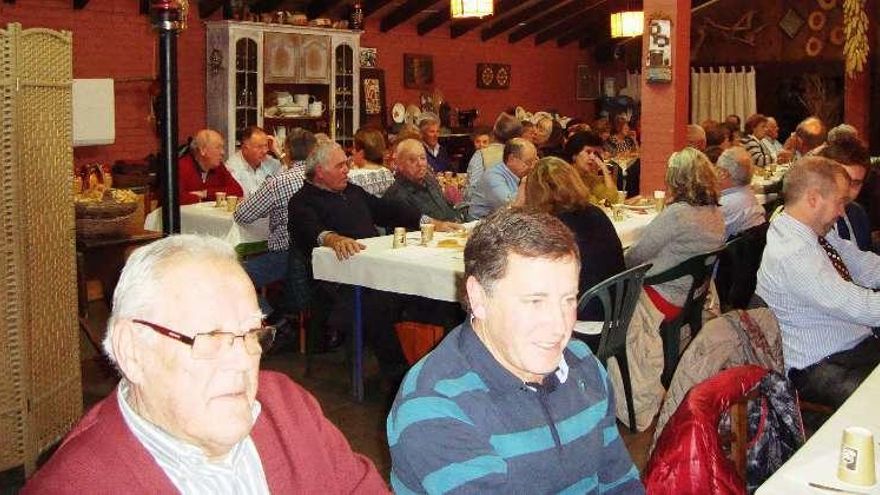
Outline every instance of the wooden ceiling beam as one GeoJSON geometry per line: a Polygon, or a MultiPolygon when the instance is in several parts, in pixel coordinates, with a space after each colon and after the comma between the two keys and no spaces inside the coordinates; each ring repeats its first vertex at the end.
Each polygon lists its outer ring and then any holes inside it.
{"type": "Polygon", "coordinates": [[[482,41],[487,41],[524,22],[533,17],[537,16],[558,4],[560,0],[541,0],[536,3],[529,5],[510,15],[506,16],[495,22],[488,27],[481,30],[481,37],[482,41]]]}
{"type": "Polygon", "coordinates": [[[418,35],[424,35],[449,21],[451,16],[449,9],[442,9],[427,17],[426,19],[418,23],[417,28],[418,35]]]}
{"type": "Polygon", "coordinates": [[[527,24],[516,29],[508,37],[509,43],[515,43],[537,32],[564,21],[568,17],[580,13],[583,4],[582,0],[569,0],[566,2],[561,2],[558,7],[530,20],[527,24]]]}
{"type": "Polygon", "coordinates": [[[368,17],[387,5],[392,1],[390,0],[365,0],[363,9],[365,18],[368,17]]]}
{"type": "Polygon", "coordinates": [[[383,18],[380,23],[380,32],[387,32],[397,26],[413,17],[413,16],[437,3],[440,0],[408,0],[396,8],[383,18]]]}
{"type": "Polygon", "coordinates": [[[306,8],[306,11],[308,18],[313,19],[319,17],[323,14],[335,8],[341,4],[345,3],[345,0],[312,0],[306,8]]]}
{"type": "Polygon", "coordinates": [[[592,19],[561,34],[556,39],[558,47],[563,47],[580,40],[586,37],[590,37],[595,40],[610,38],[610,20],[605,18],[601,18],[594,16],[592,19]]]}
{"type": "Polygon", "coordinates": [[[604,23],[598,22],[593,22],[586,25],[582,25],[580,29],[573,29],[556,38],[556,46],[561,48],[584,38],[589,38],[593,40],[599,40],[611,37],[611,26],[606,26],[603,30],[602,25],[610,22],[606,20],[604,23]]]}
{"type": "Polygon", "coordinates": [[[608,0],[598,0],[583,10],[577,15],[572,17],[565,21],[539,32],[535,36],[535,46],[540,45],[546,42],[564,35],[576,29],[583,30],[585,25],[589,25],[595,22],[596,18],[603,18],[607,21],[607,17],[602,15],[605,11],[593,12],[594,9],[605,3],[608,0]]]}
{"type": "MultiPolygon", "coordinates": [[[[469,19],[454,21],[450,29],[450,35],[452,39],[459,37],[476,28],[505,14],[495,14],[497,15],[480,19],[469,19]]],[[[495,4],[495,12],[510,12],[523,3],[523,0],[501,0],[495,4]]]]}

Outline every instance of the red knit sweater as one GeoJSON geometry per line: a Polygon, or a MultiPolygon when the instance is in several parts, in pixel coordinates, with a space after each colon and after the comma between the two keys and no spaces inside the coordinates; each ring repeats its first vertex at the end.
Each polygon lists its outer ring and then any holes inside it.
{"type": "Polygon", "coordinates": [[[240,185],[222,163],[207,173],[204,181],[201,176],[201,170],[191,154],[187,153],[178,160],[179,204],[184,205],[198,203],[200,198],[189,192],[207,190],[206,200],[213,201],[217,192],[224,192],[228,195],[243,197],[243,190],[240,185]]]}
{"type": "MultiPolygon", "coordinates": [[[[282,374],[264,371],[260,373],[257,398],[262,404],[261,412],[251,434],[261,460],[270,491],[274,493],[389,493],[387,486],[369,459],[353,452],[344,436],[323,414],[318,403],[309,393],[282,374]]],[[[177,491],[171,481],[127,427],[118,406],[117,392],[115,391],[90,410],[74,428],[48,462],[27,483],[21,494],[68,493],[124,493],[128,494],[155,493],[173,493],[177,491]]]]}

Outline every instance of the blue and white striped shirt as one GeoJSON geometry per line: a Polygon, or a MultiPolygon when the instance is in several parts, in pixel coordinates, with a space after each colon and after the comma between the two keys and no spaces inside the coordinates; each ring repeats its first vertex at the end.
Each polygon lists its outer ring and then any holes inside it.
{"type": "Polygon", "coordinates": [[[639,475],[618,433],[613,398],[606,372],[582,342],[573,340],[564,352],[562,364],[557,372],[546,377],[542,385],[525,384],[496,361],[473,331],[469,323],[465,322],[449,334],[438,347],[410,370],[401,386],[387,421],[388,440],[392,459],[391,482],[395,493],[645,493],[639,475]]]}
{"type": "Polygon", "coordinates": [[[860,251],[852,242],[841,239],[833,229],[825,237],[840,255],[853,278],[853,282],[846,282],[839,274],[818,242],[818,236],[811,228],[784,212],[772,221],[767,236],[767,243],[758,274],[756,293],[767,302],[778,320],[782,332],[784,357],[786,368],[803,369],[832,354],[853,348],[871,334],[871,327],[880,325],[880,294],[871,290],[880,286],[880,257],[872,253],[860,251]]]}
{"type": "MultiPolygon", "coordinates": [[[[129,389],[129,383],[123,378],[119,384],[117,398],[121,413],[128,427],[182,494],[215,494],[224,493],[247,494],[269,494],[269,489],[259,454],[252,439],[248,436],[237,444],[223,460],[215,462],[208,459],[200,448],[176,438],[143,418],[131,408],[126,399],[129,389]]],[[[255,401],[252,412],[255,423],[260,413],[261,407],[259,402],[255,401]]]]}

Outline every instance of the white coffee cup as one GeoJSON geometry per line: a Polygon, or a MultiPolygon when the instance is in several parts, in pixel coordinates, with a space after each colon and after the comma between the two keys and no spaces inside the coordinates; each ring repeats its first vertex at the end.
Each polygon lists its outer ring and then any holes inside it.
{"type": "Polygon", "coordinates": [[[846,428],[843,432],[837,477],[846,482],[863,486],[870,486],[876,484],[876,476],[874,450],[874,438],[872,432],[866,428],[854,426],[846,428]]]}

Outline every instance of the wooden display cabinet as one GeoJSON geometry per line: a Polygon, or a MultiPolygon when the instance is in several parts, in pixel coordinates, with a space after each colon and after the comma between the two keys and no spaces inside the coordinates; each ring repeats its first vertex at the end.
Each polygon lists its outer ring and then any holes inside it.
{"type": "Polygon", "coordinates": [[[213,21],[207,23],[206,72],[207,125],[225,137],[228,156],[237,149],[239,133],[247,126],[259,125],[271,133],[283,125],[287,130],[301,126],[314,132],[323,132],[344,146],[349,148],[353,143],[353,136],[359,125],[359,71],[357,58],[361,31],[235,21],[213,21]],[[311,95],[324,106],[321,116],[309,116],[307,109],[303,115],[278,115],[266,111],[276,105],[277,92],[311,95]]]}

